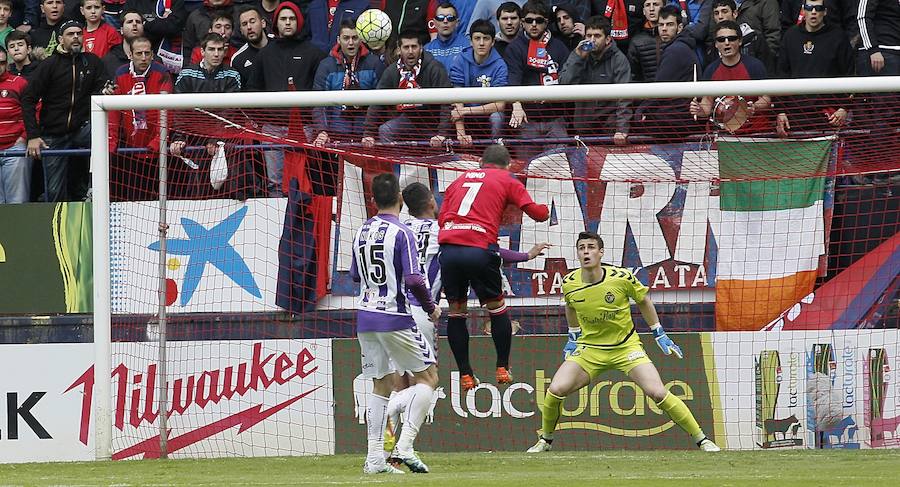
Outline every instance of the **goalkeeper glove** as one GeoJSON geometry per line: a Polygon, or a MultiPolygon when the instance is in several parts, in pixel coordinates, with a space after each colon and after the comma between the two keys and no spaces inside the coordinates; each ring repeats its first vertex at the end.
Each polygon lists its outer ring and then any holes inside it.
{"type": "Polygon", "coordinates": [[[666,334],[661,325],[658,323],[650,327],[658,345],[665,355],[669,355],[674,352],[678,358],[684,358],[681,350],[666,334]]]}
{"type": "Polygon", "coordinates": [[[581,328],[568,328],[568,340],[564,348],[564,359],[569,357],[577,348],[577,340],[581,337],[582,333],[581,328]]]}

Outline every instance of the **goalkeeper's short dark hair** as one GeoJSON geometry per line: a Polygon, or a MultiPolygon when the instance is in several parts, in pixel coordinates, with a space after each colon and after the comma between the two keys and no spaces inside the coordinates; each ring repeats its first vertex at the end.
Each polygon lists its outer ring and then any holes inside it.
{"type": "Polygon", "coordinates": [[[583,231],[578,234],[576,241],[576,246],[578,241],[585,240],[593,240],[597,241],[599,248],[601,249],[605,248],[604,243],[601,237],[597,233],[588,231],[583,231]]]}
{"type": "Polygon", "coordinates": [[[402,195],[404,203],[408,208],[411,215],[418,218],[422,216],[425,212],[432,196],[431,190],[426,186],[419,182],[414,182],[407,185],[402,191],[402,195]]]}
{"type": "Polygon", "coordinates": [[[385,209],[394,206],[399,200],[400,194],[399,181],[396,175],[392,173],[384,173],[374,176],[371,189],[376,206],[380,209],[385,209]]]}

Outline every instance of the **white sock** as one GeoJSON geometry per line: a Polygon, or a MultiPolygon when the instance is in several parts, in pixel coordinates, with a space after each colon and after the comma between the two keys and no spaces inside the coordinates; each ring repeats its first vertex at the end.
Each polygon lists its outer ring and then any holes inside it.
{"type": "Polygon", "coordinates": [[[392,392],[387,408],[387,417],[391,420],[395,435],[400,426],[400,415],[405,412],[412,388],[409,387],[398,392],[392,392]]]}
{"type": "Polygon", "coordinates": [[[704,432],[701,429],[698,434],[693,437],[693,442],[698,443],[707,437],[704,432]]]}
{"type": "Polygon", "coordinates": [[[386,409],[387,411],[388,398],[378,395],[374,393],[370,393],[368,398],[367,407],[367,427],[368,449],[367,461],[374,463],[382,463],[384,460],[383,454],[384,438],[384,432],[387,420],[386,409]]]}
{"type": "Polygon", "coordinates": [[[410,391],[408,404],[404,418],[403,427],[397,446],[398,451],[409,451],[413,449],[413,443],[418,433],[419,429],[424,421],[429,409],[433,395],[433,389],[429,386],[425,384],[417,384],[406,389],[410,391]]]}

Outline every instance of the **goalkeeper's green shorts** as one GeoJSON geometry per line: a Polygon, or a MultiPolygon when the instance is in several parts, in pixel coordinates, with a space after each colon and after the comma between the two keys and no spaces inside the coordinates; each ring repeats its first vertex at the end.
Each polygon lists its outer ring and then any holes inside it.
{"type": "Polygon", "coordinates": [[[593,381],[600,373],[610,369],[615,369],[627,374],[638,365],[652,362],[647,355],[639,339],[637,340],[628,340],[625,344],[615,348],[603,348],[581,345],[565,360],[574,362],[587,372],[593,381]]]}

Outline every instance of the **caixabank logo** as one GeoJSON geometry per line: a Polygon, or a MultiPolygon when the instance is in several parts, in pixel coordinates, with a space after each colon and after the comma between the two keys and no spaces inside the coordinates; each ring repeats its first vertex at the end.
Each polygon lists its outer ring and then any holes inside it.
{"type": "MultiPolygon", "coordinates": [[[[835,347],[829,343],[815,343],[806,355],[806,376],[809,384],[818,377],[825,376],[830,389],[824,390],[815,390],[807,387],[807,440],[817,448],[829,448],[860,449],[860,444],[858,436],[859,428],[854,417],[856,399],[855,394],[856,355],[857,349],[849,343],[845,343],[839,360],[837,361],[835,347]],[[818,415],[816,409],[817,395],[831,399],[839,395],[841,399],[840,404],[842,419],[832,429],[822,429],[817,422],[818,415]]],[[[827,404],[832,401],[823,401],[827,404]]]]}
{"type": "Polygon", "coordinates": [[[802,418],[799,408],[799,377],[800,353],[789,352],[787,399],[782,397],[782,386],[784,375],[780,353],[776,350],[762,350],[754,362],[756,402],[756,444],[764,449],[775,448],[795,447],[804,445],[801,429],[803,425],[797,414],[802,418]]]}
{"type": "MultiPolygon", "coordinates": [[[[438,348],[448,352],[439,358],[440,392],[432,399],[431,424],[422,426],[415,447],[424,451],[498,450],[523,451],[534,443],[535,431],[541,427],[540,408],[553,375],[561,363],[565,337],[514,337],[511,368],[515,382],[500,386],[493,381],[496,354],[490,337],[473,337],[470,343],[470,354],[476,375],[481,375],[482,383],[472,391],[463,391],[449,346],[443,344],[438,348]]],[[[618,371],[602,373],[589,385],[566,399],[558,425],[554,450],[611,448],[641,449],[654,448],[695,448],[690,439],[636,384],[618,371]]],[[[677,341],[686,355],[682,360],[662,355],[651,341],[645,344],[648,354],[657,366],[669,391],[683,399],[705,430],[714,435],[713,409],[699,334],[678,335],[677,341]]],[[[353,384],[360,370],[356,367],[335,367],[336,437],[336,452],[363,452],[366,447],[366,431],[359,410],[359,399],[354,392],[363,388],[353,384]]],[[[359,356],[356,340],[340,340],[333,343],[335,357],[359,356]]]]}
{"type": "Polygon", "coordinates": [[[868,356],[865,363],[864,378],[867,385],[864,396],[865,414],[865,424],[869,429],[868,445],[873,448],[896,447],[900,446],[900,416],[897,412],[898,399],[895,378],[896,369],[891,368],[888,352],[883,348],[873,348],[868,350],[868,356]]]}

